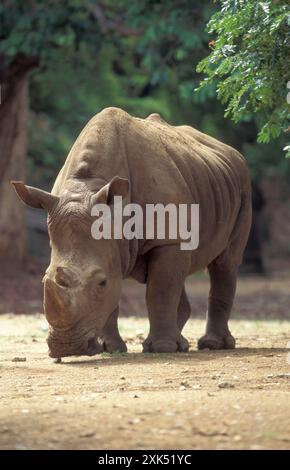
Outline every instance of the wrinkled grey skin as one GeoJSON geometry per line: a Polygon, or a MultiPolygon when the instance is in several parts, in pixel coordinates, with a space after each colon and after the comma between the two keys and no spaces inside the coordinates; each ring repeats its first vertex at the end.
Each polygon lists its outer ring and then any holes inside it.
{"type": "Polygon", "coordinates": [[[51,356],[93,355],[101,351],[126,351],[126,345],[119,335],[117,321],[122,279],[129,276],[147,284],[146,298],[150,324],[149,336],[142,345],[145,352],[164,352],[187,351],[189,346],[181,331],[190,315],[190,307],[184,288],[185,276],[207,267],[211,284],[208,306],[206,333],[198,342],[198,348],[222,349],[235,347],[235,341],[227,326],[235,293],[237,272],[248,236],[251,220],[251,196],[249,175],[244,158],[235,150],[188,126],[171,126],[154,113],[146,119],[133,118],[118,108],[107,108],[90,120],[73,146],[57,178],[51,193],[27,186],[20,182],[12,182],[20,198],[31,207],[42,207],[48,211],[48,226],[51,245],[51,261],[44,277],[44,309],[50,328],[48,343],[51,356]],[[98,202],[111,206],[114,195],[122,196],[124,204],[133,202],[145,207],[146,203],[200,204],[200,246],[194,251],[180,251],[179,240],[124,240],[94,240],[91,235],[91,207],[98,202]]]}

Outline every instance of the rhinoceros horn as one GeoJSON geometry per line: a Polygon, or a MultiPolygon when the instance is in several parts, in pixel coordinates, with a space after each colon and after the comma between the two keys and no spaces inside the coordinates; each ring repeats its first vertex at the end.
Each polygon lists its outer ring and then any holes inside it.
{"type": "Polygon", "coordinates": [[[55,282],[50,279],[46,278],[44,281],[44,304],[45,314],[49,323],[53,326],[59,328],[68,326],[69,320],[66,316],[66,308],[64,299],[65,297],[65,293],[63,288],[59,286],[55,282]]]}

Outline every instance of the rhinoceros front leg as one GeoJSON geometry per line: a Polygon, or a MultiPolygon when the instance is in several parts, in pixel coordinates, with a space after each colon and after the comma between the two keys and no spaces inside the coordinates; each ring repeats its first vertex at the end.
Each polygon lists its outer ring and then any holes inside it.
{"type": "Polygon", "coordinates": [[[198,344],[198,349],[203,349],[207,348],[212,349],[231,349],[235,348],[235,340],[231,334],[228,325],[236,288],[237,273],[237,269],[232,267],[225,262],[221,264],[214,262],[208,266],[210,277],[211,286],[209,296],[207,316],[206,334],[199,339],[198,344]]]}
{"type": "Polygon", "coordinates": [[[101,336],[100,341],[103,347],[103,351],[111,353],[116,352],[126,352],[127,348],[126,344],[121,337],[119,333],[118,326],[118,320],[119,308],[117,307],[111,314],[106,323],[101,336]]]}
{"type": "Polygon", "coordinates": [[[183,291],[185,278],[189,270],[190,260],[190,252],[181,251],[179,245],[172,245],[153,249],[150,253],[148,262],[146,298],[149,316],[150,328],[149,334],[143,345],[143,352],[162,352],[166,353],[180,351],[188,351],[190,345],[185,338],[181,335],[178,323],[178,309],[181,297],[183,291]]]}

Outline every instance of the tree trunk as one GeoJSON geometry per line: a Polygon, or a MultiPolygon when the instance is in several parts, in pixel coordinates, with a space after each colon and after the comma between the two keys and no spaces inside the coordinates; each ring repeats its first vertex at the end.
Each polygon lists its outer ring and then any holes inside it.
{"type": "Polygon", "coordinates": [[[17,60],[7,69],[0,72],[1,93],[0,116],[0,258],[1,262],[7,260],[22,261],[26,252],[26,232],[25,209],[17,197],[10,183],[11,180],[24,180],[25,176],[25,160],[27,148],[28,95],[28,71],[34,62],[23,58],[17,60]]]}
{"type": "Polygon", "coordinates": [[[25,172],[25,160],[27,141],[27,109],[28,105],[27,76],[23,75],[13,86],[13,91],[7,99],[7,100],[0,108],[0,147],[1,151],[0,172],[0,258],[7,258],[21,261],[25,255],[26,239],[26,234],[24,206],[20,202],[10,184],[10,180],[24,180],[25,172]]]}

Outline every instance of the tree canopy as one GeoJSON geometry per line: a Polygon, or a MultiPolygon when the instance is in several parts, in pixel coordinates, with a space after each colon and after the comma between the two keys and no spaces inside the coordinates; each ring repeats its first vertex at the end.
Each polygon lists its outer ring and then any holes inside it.
{"type": "Polygon", "coordinates": [[[85,41],[96,53],[100,43],[101,32],[98,24],[90,13],[87,2],[79,0],[62,1],[50,0],[29,0],[25,2],[18,0],[2,0],[0,7],[0,69],[4,69],[19,56],[33,57],[37,58],[40,66],[48,66],[54,59],[54,55],[58,50],[73,47],[78,50],[85,41]]]}
{"type": "Polygon", "coordinates": [[[205,73],[206,77],[202,82],[199,89],[203,89],[210,84],[216,84],[218,98],[227,106],[225,115],[232,117],[235,122],[255,118],[259,129],[258,142],[267,143],[272,139],[277,138],[282,132],[287,130],[289,123],[289,105],[286,100],[287,92],[287,83],[289,78],[290,34],[290,15],[289,2],[281,0],[267,1],[245,0],[221,0],[221,9],[214,14],[208,24],[208,31],[215,36],[210,43],[212,52],[198,64],[197,71],[205,73]]]}
{"type": "MultiPolygon", "coordinates": [[[[244,69],[233,70],[236,57],[247,57],[248,49],[243,50],[247,27],[250,36],[247,40],[252,48],[261,45],[258,54],[266,53],[270,58],[271,52],[267,48],[283,37],[286,13],[285,2],[263,2],[264,9],[260,6],[257,14],[270,19],[276,18],[277,28],[272,34],[268,23],[256,25],[261,28],[261,37],[248,27],[251,18],[244,13],[243,4],[248,3],[251,8],[258,2],[222,1],[222,11],[218,2],[199,0],[169,0],[165,3],[148,0],[129,2],[122,0],[45,0],[2,0],[0,7],[0,78],[13,62],[31,60],[34,68],[30,76],[30,99],[28,159],[31,183],[40,179],[49,185],[64,159],[73,141],[89,118],[107,106],[119,106],[131,113],[143,117],[157,111],[174,124],[187,123],[234,146],[247,156],[253,179],[259,179],[266,175],[278,174],[290,177],[289,160],[285,161],[281,149],[287,144],[283,132],[275,143],[256,144],[256,134],[266,123],[263,116],[269,108],[273,114],[273,123],[267,118],[271,125],[277,126],[277,119],[284,119],[287,89],[278,70],[271,76],[267,61],[264,65],[268,74],[259,90],[262,100],[254,96],[255,90],[250,87],[251,73],[245,76],[245,85],[250,88],[239,97],[244,69]],[[224,105],[216,99],[216,85],[220,99],[229,92],[228,100],[234,100],[230,108],[240,122],[236,125],[224,117],[224,105]],[[213,53],[221,54],[223,40],[235,46],[233,53],[229,50],[214,63],[208,66],[213,53]],[[221,87],[226,76],[213,75],[217,66],[221,67],[227,59],[229,86],[221,87]],[[197,63],[201,72],[210,71],[205,84],[198,92],[193,92],[200,82],[200,74],[195,71],[197,63]],[[221,24],[219,31],[206,32],[206,25],[212,16],[210,29],[221,24]],[[236,30],[238,20],[234,20],[234,3],[240,23],[240,36],[236,30]],[[273,5],[281,8],[281,16],[272,11],[273,5]],[[246,98],[256,106],[255,110],[245,103],[246,98]],[[216,44],[211,43],[213,33],[217,33],[216,44]],[[279,88],[272,89],[273,79],[279,88]],[[267,3],[273,4],[267,14],[267,3]],[[248,23],[242,24],[243,14],[248,23]]],[[[274,64],[279,63],[285,75],[286,68],[281,59],[287,53],[283,43],[274,64]]],[[[270,138],[276,133],[273,126],[265,131],[270,138]]],[[[258,74],[260,70],[251,62],[251,70],[258,74]]],[[[285,122],[279,121],[280,128],[285,127],[285,122]]]]}

